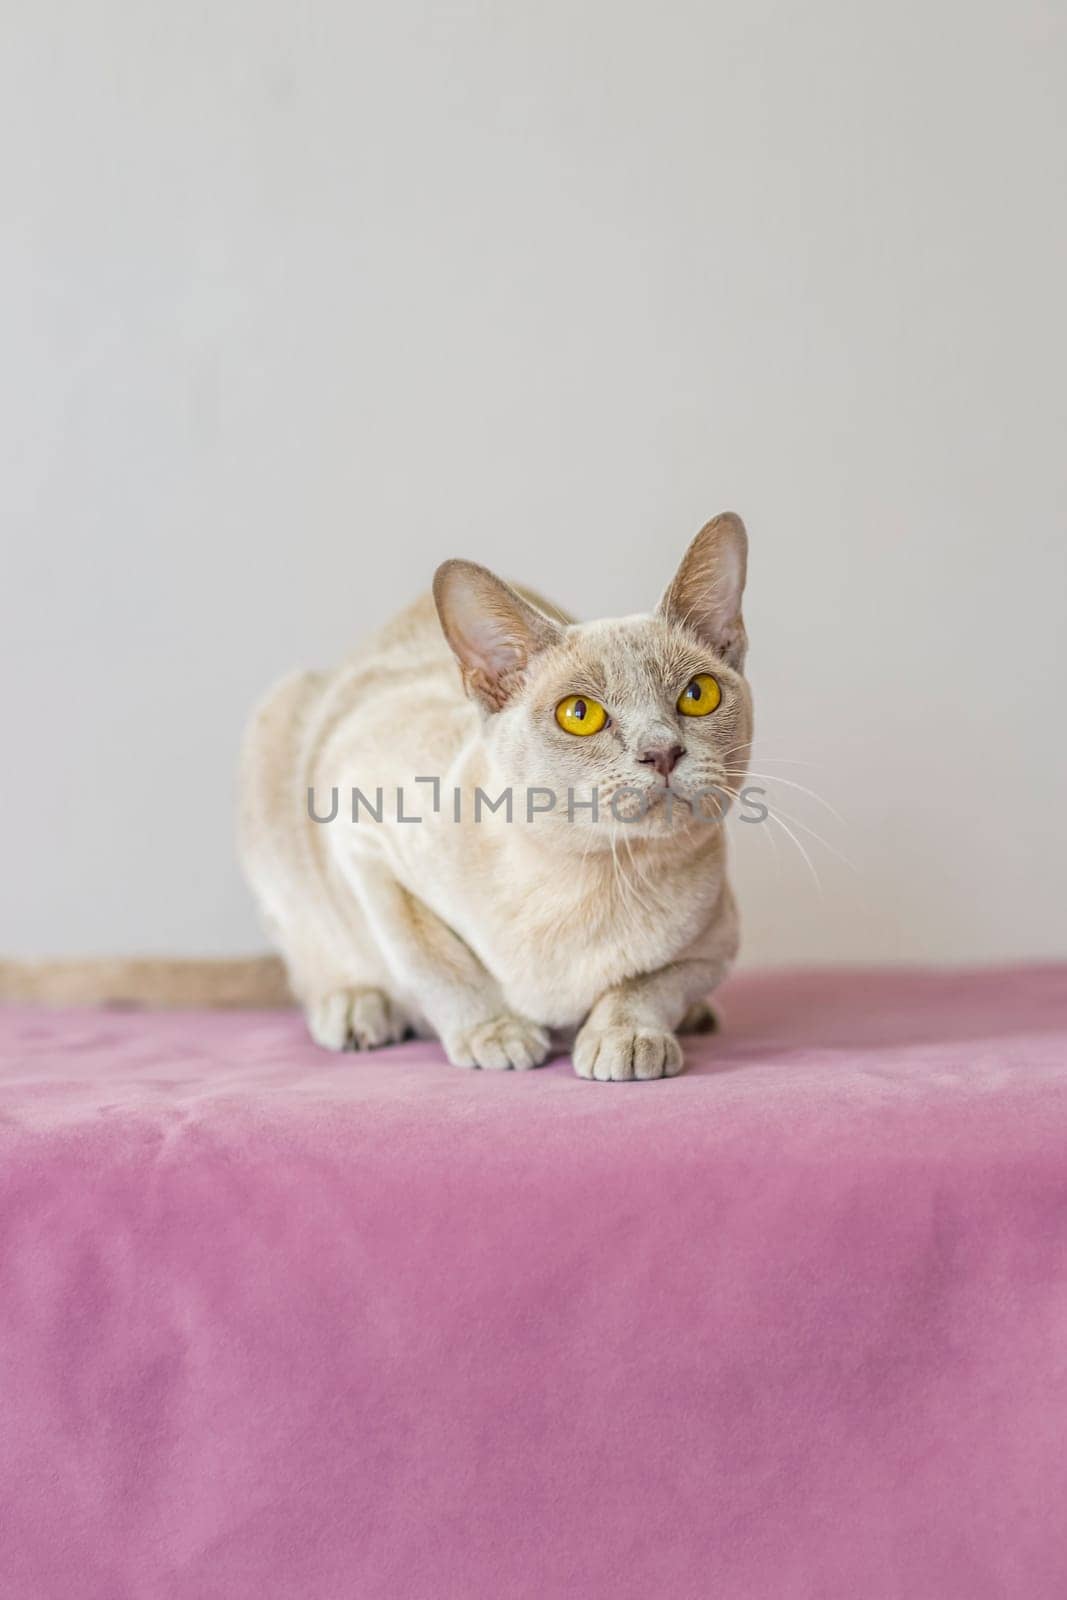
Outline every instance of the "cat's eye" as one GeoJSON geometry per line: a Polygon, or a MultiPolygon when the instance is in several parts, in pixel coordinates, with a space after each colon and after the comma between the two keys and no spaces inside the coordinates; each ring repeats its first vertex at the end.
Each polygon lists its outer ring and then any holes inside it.
{"type": "Polygon", "coordinates": [[[677,709],[683,715],[693,717],[707,716],[719,706],[721,699],[721,691],[717,680],[709,674],[703,673],[694,677],[689,683],[677,702],[677,709]]]}
{"type": "Polygon", "coordinates": [[[584,696],[571,695],[561,700],[554,711],[558,725],[568,733],[581,736],[587,736],[601,731],[608,721],[608,714],[605,708],[594,700],[584,696]]]}

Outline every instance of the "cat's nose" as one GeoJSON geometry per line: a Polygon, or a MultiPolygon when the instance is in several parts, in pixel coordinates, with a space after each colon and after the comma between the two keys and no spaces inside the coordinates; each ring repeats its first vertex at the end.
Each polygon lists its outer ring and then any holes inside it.
{"type": "Polygon", "coordinates": [[[672,773],[679,760],[686,754],[685,747],[678,744],[648,746],[640,752],[637,758],[639,763],[654,766],[657,772],[666,778],[672,773]]]}

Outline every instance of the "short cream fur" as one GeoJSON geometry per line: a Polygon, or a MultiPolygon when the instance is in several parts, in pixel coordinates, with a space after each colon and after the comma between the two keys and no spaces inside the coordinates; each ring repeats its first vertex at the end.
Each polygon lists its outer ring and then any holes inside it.
{"type": "Polygon", "coordinates": [[[678,798],[668,823],[666,793],[739,789],[749,759],[753,703],[743,674],[746,640],[741,611],[748,541],[740,518],[725,512],[698,532],[654,613],[579,624],[472,563],[447,560],[435,575],[434,592],[400,614],[335,671],[298,673],[279,684],[256,711],[246,736],[241,767],[241,850],[244,867],[316,1042],[330,1049],[377,1047],[413,1031],[438,1036],[452,1063],[485,1068],[536,1067],[558,1045],[571,1044],[577,1074],[602,1081],[672,1077],[684,1064],[677,1032],[705,1024],[704,1003],[729,968],[738,948],[738,917],[727,877],[724,829],[678,798]],[[442,807],[416,825],[398,822],[387,805],[381,822],[349,820],[350,790],[404,792],[409,808],[430,791],[414,781],[432,775],[441,779],[442,807]],[[592,737],[574,737],[555,721],[556,704],[570,694],[587,695],[608,708],[610,724],[592,737]],[[677,700],[697,673],[713,674],[723,695],[713,715],[684,718],[677,700]],[[486,810],[473,821],[474,789],[494,797],[510,785],[515,797],[514,819],[486,810]],[[334,823],[316,823],[308,814],[308,790],[325,800],[335,786],[343,798],[334,823]],[[533,788],[552,789],[561,803],[526,820],[524,795],[533,788]],[[455,822],[451,795],[463,794],[463,820],[455,822]],[[597,790],[599,817],[580,808],[597,790]]]}

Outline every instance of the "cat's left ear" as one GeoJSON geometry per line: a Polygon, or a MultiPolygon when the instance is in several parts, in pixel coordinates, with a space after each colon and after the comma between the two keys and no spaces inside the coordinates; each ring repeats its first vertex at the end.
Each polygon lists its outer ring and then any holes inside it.
{"type": "Polygon", "coordinates": [[[746,578],[748,541],[744,524],[736,514],[726,511],[708,522],[695,537],[684,556],[678,570],[659,603],[658,614],[693,631],[738,672],[742,670],[748,643],[740,607],[746,578]]]}
{"type": "Polygon", "coordinates": [[[526,667],[534,655],[562,637],[560,627],[482,565],[454,558],[441,564],[434,577],[433,592],[443,631],[460,667],[466,689],[490,711],[500,710],[521,684],[526,667]]]}

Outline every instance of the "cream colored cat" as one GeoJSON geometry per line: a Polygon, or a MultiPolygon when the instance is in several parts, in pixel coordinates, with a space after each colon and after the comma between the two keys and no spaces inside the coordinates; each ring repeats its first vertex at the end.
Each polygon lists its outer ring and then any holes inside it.
{"type": "Polygon", "coordinates": [[[484,1068],[534,1068],[557,1043],[573,1040],[574,1069],[583,1077],[610,1080],[674,1076],[684,1063],[676,1032],[709,1016],[701,1003],[720,981],[738,950],[738,921],[726,874],[724,831],[699,791],[735,789],[747,763],[752,731],[751,696],[742,672],[747,641],[740,611],[748,544],[741,519],[725,513],[700,530],[654,614],[578,625],[472,563],[448,560],[436,573],[433,595],[413,604],[334,672],[302,673],[282,682],[256,711],[246,738],[241,769],[241,849],[244,866],[316,1042],[330,1049],[373,1048],[414,1032],[437,1035],[453,1063],[484,1068]]]}

